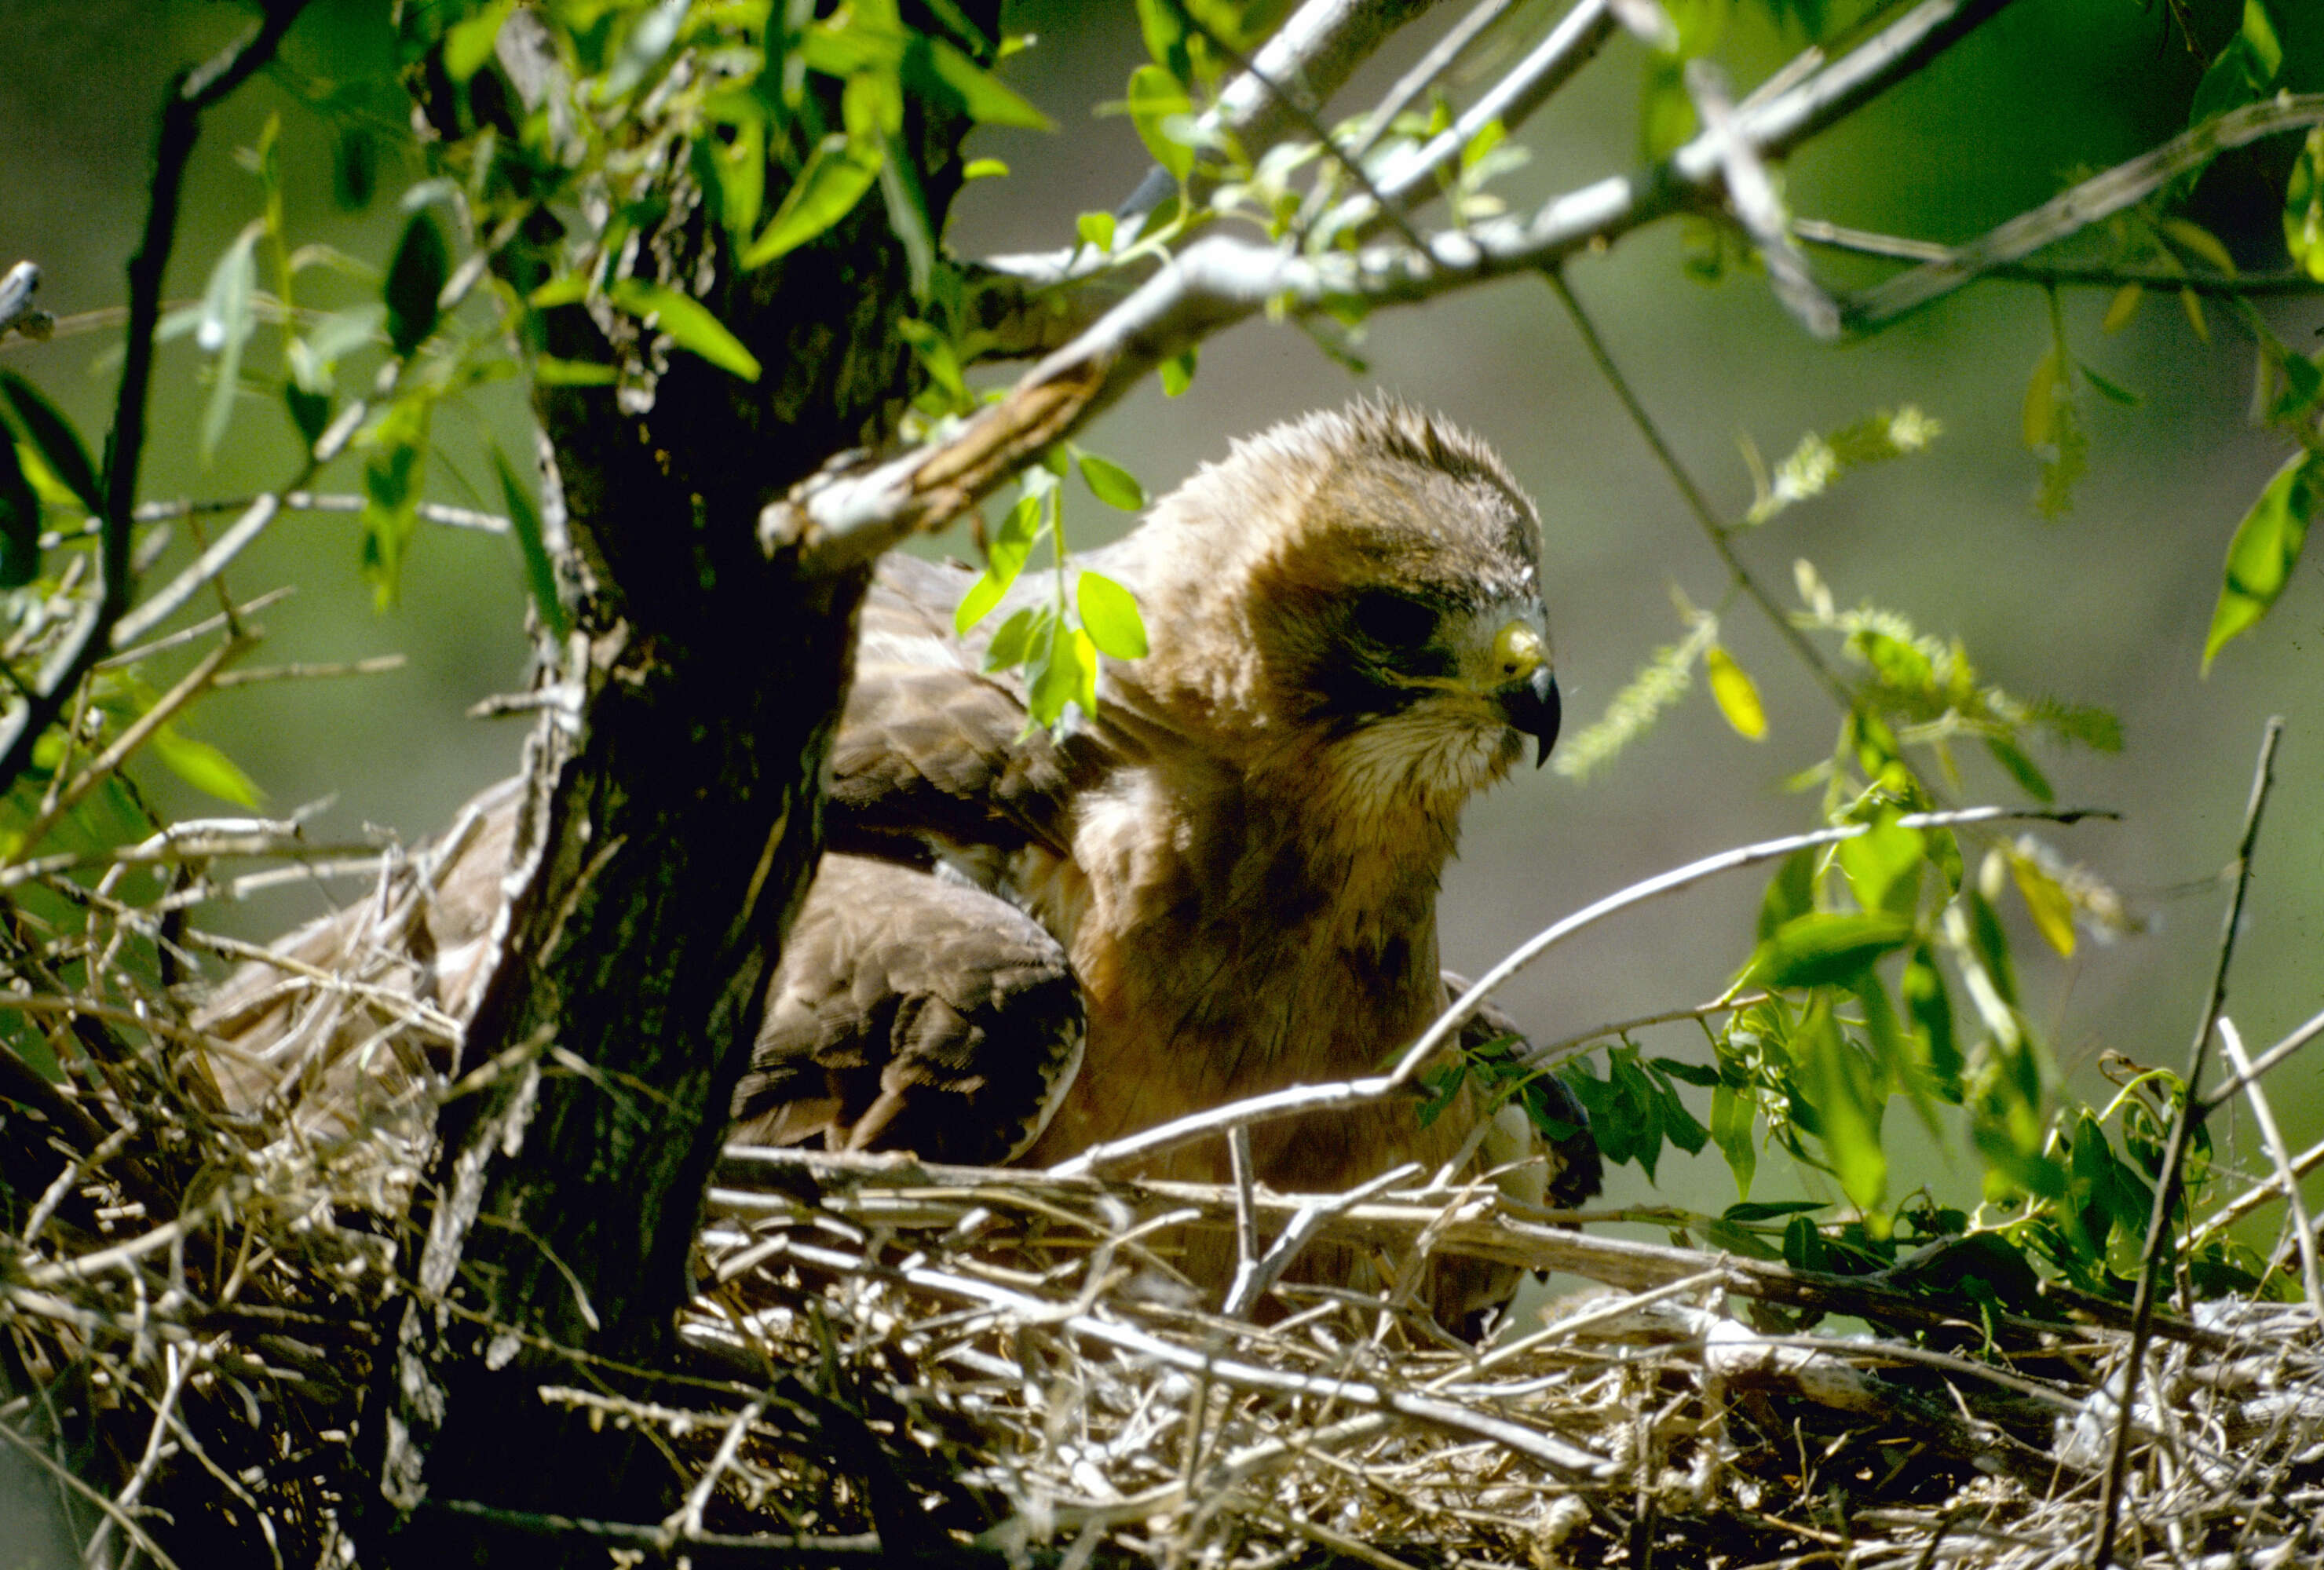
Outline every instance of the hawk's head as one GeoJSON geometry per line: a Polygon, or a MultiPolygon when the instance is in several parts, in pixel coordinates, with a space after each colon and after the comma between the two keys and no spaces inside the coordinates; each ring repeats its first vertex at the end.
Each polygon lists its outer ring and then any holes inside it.
{"type": "Polygon", "coordinates": [[[1516,763],[1529,735],[1545,756],[1557,732],[1559,705],[1538,580],[1540,528],[1537,514],[1492,452],[1474,437],[1393,401],[1307,416],[1244,441],[1158,505],[1141,536],[1139,583],[1160,634],[1139,682],[1254,768],[1311,771],[1314,787],[1443,816],[1516,763]]]}

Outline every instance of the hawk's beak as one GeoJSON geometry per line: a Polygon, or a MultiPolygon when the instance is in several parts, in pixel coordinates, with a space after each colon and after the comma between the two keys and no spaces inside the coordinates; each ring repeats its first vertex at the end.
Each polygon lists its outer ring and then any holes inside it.
{"type": "Polygon", "coordinates": [[[1501,629],[1495,641],[1494,653],[1499,670],[1507,681],[1498,691],[1498,698],[1511,726],[1536,739],[1536,767],[1545,765],[1560,729],[1563,706],[1543,638],[1524,622],[1512,622],[1501,629]]]}
{"type": "Polygon", "coordinates": [[[1511,726],[1536,739],[1536,767],[1545,763],[1559,731],[1562,715],[1561,696],[1552,670],[1545,664],[1526,681],[1504,689],[1499,696],[1511,726]]]}

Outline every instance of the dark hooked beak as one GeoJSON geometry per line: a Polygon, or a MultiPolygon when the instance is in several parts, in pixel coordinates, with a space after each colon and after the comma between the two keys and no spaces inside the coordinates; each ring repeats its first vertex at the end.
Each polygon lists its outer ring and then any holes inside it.
{"type": "Polygon", "coordinates": [[[1536,767],[1545,763],[1559,731],[1562,715],[1561,696],[1552,670],[1545,663],[1525,681],[1503,689],[1499,697],[1510,725],[1537,739],[1536,767]]]}

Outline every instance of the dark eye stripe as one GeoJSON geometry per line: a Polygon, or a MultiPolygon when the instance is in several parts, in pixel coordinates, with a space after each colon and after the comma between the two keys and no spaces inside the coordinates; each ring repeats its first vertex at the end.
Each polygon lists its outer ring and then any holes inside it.
{"type": "Polygon", "coordinates": [[[1351,615],[1358,634],[1386,649],[1401,651],[1419,648],[1434,635],[1438,620],[1436,611],[1429,606],[1406,595],[1390,591],[1376,590],[1364,592],[1356,600],[1351,615]]]}

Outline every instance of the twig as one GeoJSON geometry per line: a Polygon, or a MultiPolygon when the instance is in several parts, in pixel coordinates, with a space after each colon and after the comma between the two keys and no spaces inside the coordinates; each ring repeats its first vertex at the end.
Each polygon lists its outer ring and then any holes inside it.
{"type": "Polygon", "coordinates": [[[2289,1162],[2285,1170],[2257,1184],[2224,1207],[2192,1231],[2181,1246],[2189,1250],[2285,1193],[2287,1174],[2293,1182],[2324,1167],[2324,1141],[2319,1141],[2289,1162]]]}
{"type": "Polygon", "coordinates": [[[284,680],[318,679],[390,673],[402,668],[409,662],[403,654],[392,653],[348,662],[296,663],[220,673],[211,685],[218,690],[284,680]]]}
{"type": "Polygon", "coordinates": [[[1707,136],[1713,140],[1720,153],[1722,178],[1732,213],[1759,252],[1776,298],[1814,338],[1829,341],[1840,335],[1840,308],[1821,287],[1787,227],[1785,212],[1766,167],[1735,130],[1735,112],[1725,79],[1715,62],[1704,58],[1688,62],[1684,79],[1707,136]]]}
{"type": "MultiPolygon", "coordinates": [[[[1301,1112],[1352,1106],[1381,1098],[1399,1089],[1493,992],[1556,943],[1608,916],[1729,871],[1787,856],[1799,849],[1840,841],[1867,832],[1869,826],[1859,822],[1729,849],[1630,886],[1558,922],[1519,946],[1458,998],[1403,1054],[1389,1074],[1323,1085],[1296,1087],[1236,1101],[1094,1146],[1049,1170],[1058,1175],[1071,1175],[1163,1151],[1203,1136],[1301,1112]]],[[[1896,821],[1906,827],[1947,827],[1976,822],[2023,820],[2068,822],[2108,814],[2076,810],[2062,813],[1980,807],[1951,812],[1908,814],[1896,821]]]]}
{"type": "Polygon", "coordinates": [[[2205,1111],[2212,1110],[2243,1090],[2250,1081],[2264,1074],[2324,1033],[2324,1012],[2319,1012],[2250,1061],[2247,1067],[2239,1065],[2234,1077],[2204,1098],[2205,1111]]]}
{"type": "MultiPolygon", "coordinates": [[[[1509,217],[1432,236],[1425,252],[1394,243],[1310,256],[1217,234],[1167,260],[1155,276],[943,442],[886,462],[817,473],[762,511],[757,534],[766,553],[793,555],[803,574],[837,574],[870,559],[916,530],[938,528],[980,500],[1047,447],[1074,432],[1166,359],[1266,308],[1299,313],[1432,298],[1495,277],[1539,269],[1700,200],[1721,180],[1720,142],[1701,136],[1651,170],[1609,178],[1556,197],[1528,217],[1509,217]]],[[[2005,6],[2010,0],[1925,0],[1858,48],[1789,90],[1736,115],[1731,133],[1760,160],[1777,159],[1922,66],[2005,6]]]]}
{"type": "Polygon", "coordinates": [[[1593,363],[1672,481],[1736,584],[1748,597],[1844,711],[1853,708],[1854,695],[1803,629],[1796,625],[1751,573],[1732,545],[1732,528],[1724,522],[1671,447],[1606,346],[1559,269],[1551,268],[1542,274],[1574,324],[1593,363]]]}
{"type": "MultiPolygon", "coordinates": [[[[134,513],[137,522],[155,522],[208,514],[244,511],[264,499],[256,496],[230,499],[184,500],[143,503],[134,513]]],[[[511,527],[506,517],[475,510],[425,501],[414,505],[414,515],[421,520],[452,528],[493,534],[506,534],[511,527]]],[[[361,495],[291,490],[276,497],[282,510],[339,514],[361,512],[368,502],[361,495]]]]}
{"type": "Polygon", "coordinates": [[[1713,1015],[1744,1010],[1767,1000],[1770,995],[1763,991],[1751,991],[1730,997],[1722,997],[1701,1005],[1614,1022],[1541,1044],[1530,1046],[1519,1060],[1529,1068],[1545,1067],[1572,1049],[1608,1037],[1621,1035],[1653,1025],[1704,1018],[1713,1015]]]}
{"type": "Polygon", "coordinates": [[[60,818],[71,810],[98,782],[115,771],[178,712],[207,688],[226,661],[252,646],[253,639],[230,638],[217,645],[173,687],[122,732],[107,749],[89,764],[26,829],[14,849],[17,856],[39,843],[60,818]]]}
{"type": "Polygon", "coordinates": [[[659,1555],[679,1548],[696,1565],[855,1565],[1006,1566],[1010,1560],[1001,1553],[962,1545],[928,1552],[887,1548],[875,1534],[823,1537],[680,1533],[672,1540],[663,1527],[512,1510],[432,1493],[418,1506],[419,1513],[448,1517],[474,1528],[521,1537],[563,1538],[659,1555]]]}
{"type": "Polygon", "coordinates": [[[0,1420],[0,1437],[16,1447],[55,1477],[69,1491],[86,1499],[106,1518],[100,1527],[118,1524],[125,1536],[164,1570],[178,1570],[174,1561],[119,1503],[88,1484],[50,1454],[46,1447],[18,1433],[12,1424],[0,1420]]]}
{"type": "Polygon", "coordinates": [[[226,97],[263,65],[305,7],[305,0],[283,0],[267,7],[253,32],[204,66],[179,72],[168,89],[155,140],[155,170],[143,236],[128,269],[130,308],[125,359],[117,393],[105,484],[105,524],[99,545],[100,581],[97,593],[23,705],[0,724],[0,789],[14,782],[31,762],[32,746],[57,719],[93,663],[109,650],[132,600],[131,536],[138,471],[143,446],[162,278],[172,245],[184,176],[205,110],[226,97]]]}
{"type": "MultiPolygon", "coordinates": [[[[104,1544],[110,1530],[116,1522],[127,1524],[129,1511],[158,1470],[171,1409],[175,1409],[191,1363],[176,1344],[164,1345],[166,1373],[164,1391],[155,1404],[155,1415],[143,1455],[131,1478],[114,1498],[114,1507],[97,1526],[83,1550],[82,1564],[101,1565],[105,1563],[104,1544]]],[[[157,1549],[147,1549],[164,1564],[157,1549]]]]}
{"type": "MultiPolygon", "coordinates": [[[[2041,263],[2016,262],[1983,268],[1980,277],[2056,287],[2118,288],[2129,284],[2167,291],[2187,290],[2212,298],[2240,298],[2324,294],[2324,282],[2296,268],[2231,275],[2093,263],[2041,263]]],[[[1794,236],[1804,243],[1857,254],[1916,262],[1944,262],[1953,257],[1955,248],[1940,243],[1852,228],[1818,219],[1794,218],[1790,225],[1794,236]]]]}
{"type": "MultiPolygon", "coordinates": [[[[1337,1196],[1310,1200],[1300,1207],[1272,1245],[1246,1275],[1240,1270],[1221,1313],[1229,1319],[1247,1317],[1325,1223],[1419,1173],[1418,1163],[1406,1162],[1337,1196]]],[[[1238,1130],[1247,1143],[1247,1131],[1238,1130]]]]}
{"type": "Polygon", "coordinates": [[[2178,177],[2202,167],[2219,153],[2264,137],[2324,123],[2324,94],[2281,95],[2236,110],[2186,131],[2163,144],[2075,186],[2048,202],[2004,223],[1984,235],[1841,302],[1842,318],[1849,330],[1860,333],[1877,328],[1960,288],[1992,269],[2016,261],[2131,206],[2178,177]]]}
{"type": "Polygon", "coordinates": [[[2319,1272],[2315,1232],[2296,1177],[2292,1174],[2290,1152],[2270,1104],[2253,1071],[2239,1033],[2229,1016],[2222,1013],[2217,1024],[2222,1050],[2247,1096],[2265,1149],[2277,1168],[2277,1180],[2286,1196],[2291,1222],[2301,1263],[2302,1285],[2310,1308],[2319,1327],[2324,1327],[2324,1273],[2319,1272]]]}
{"type": "Polygon", "coordinates": [[[1477,38],[1507,12],[1514,0],[1480,0],[1397,82],[1367,116],[1363,132],[1347,151],[1348,159],[1360,162],[1410,105],[1442,77],[1477,38]]]}
{"type": "Polygon", "coordinates": [[[2192,1132],[2201,1123],[2206,1109],[2200,1099],[2200,1080],[2211,1037],[2226,1000],[2227,978],[2250,878],[2252,856],[2272,778],[2273,758],[2284,725],[2280,715],[2266,721],[2236,856],[2236,879],[2224,920],[2218,960],[2183,1077],[2183,1097],[2173,1118],[2156,1183],[2132,1312],[2131,1341],[2125,1354],[2124,1388],[2100,1503],[2100,1519],[2091,1554],[2095,1570],[2106,1570],[2111,1565],[2132,1436],[2137,1392],[2152,1324],[2163,1253],[2172,1235],[2171,1219],[2192,1132]]]}

